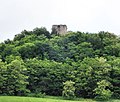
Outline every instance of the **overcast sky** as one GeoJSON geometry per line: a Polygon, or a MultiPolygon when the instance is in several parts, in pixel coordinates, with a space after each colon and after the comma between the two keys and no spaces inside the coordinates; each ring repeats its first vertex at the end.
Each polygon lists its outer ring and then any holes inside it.
{"type": "Polygon", "coordinates": [[[51,30],[51,26],[54,24],[65,24],[68,26],[68,30],[76,31],[89,32],[93,33],[91,32],[108,31],[114,33],[118,35],[120,34],[120,0],[0,0],[0,41],[2,41],[6,39],[12,39],[16,33],[17,34],[18,34],[25,29],[28,30],[32,30],[36,27],[42,27],[40,26],[46,27],[50,32],[51,30]]]}

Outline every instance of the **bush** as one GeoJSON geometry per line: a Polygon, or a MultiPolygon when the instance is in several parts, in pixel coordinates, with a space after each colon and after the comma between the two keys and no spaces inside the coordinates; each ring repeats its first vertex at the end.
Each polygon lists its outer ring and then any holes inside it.
{"type": "Polygon", "coordinates": [[[75,82],[69,81],[65,81],[67,82],[63,83],[64,87],[63,88],[62,96],[67,99],[74,99],[75,97],[75,92],[74,94],[75,90],[75,87],[74,86],[75,82]]]}
{"type": "Polygon", "coordinates": [[[96,97],[94,98],[101,100],[107,100],[111,98],[112,94],[112,93],[109,89],[105,89],[110,86],[110,83],[108,81],[104,80],[103,80],[97,83],[98,87],[94,89],[94,91],[96,95],[96,97]]]}
{"type": "Polygon", "coordinates": [[[38,93],[31,93],[26,96],[31,97],[36,97],[43,98],[47,95],[44,93],[40,93],[42,92],[38,93]]]}

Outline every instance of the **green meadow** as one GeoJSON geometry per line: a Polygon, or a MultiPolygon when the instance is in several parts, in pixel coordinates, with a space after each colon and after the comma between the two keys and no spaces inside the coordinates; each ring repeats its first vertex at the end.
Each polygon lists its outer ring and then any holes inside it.
{"type": "MultiPolygon", "coordinates": [[[[61,98],[57,97],[53,97],[39,98],[29,97],[25,97],[11,96],[0,96],[0,102],[104,102],[102,101],[97,101],[90,99],[84,99],[70,100],[64,100],[61,98]]],[[[110,100],[108,101],[103,101],[106,102],[120,102],[120,100],[110,100]]]]}

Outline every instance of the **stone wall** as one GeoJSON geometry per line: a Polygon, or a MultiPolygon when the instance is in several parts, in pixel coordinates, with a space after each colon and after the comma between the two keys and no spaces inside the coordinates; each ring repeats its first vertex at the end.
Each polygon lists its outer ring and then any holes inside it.
{"type": "Polygon", "coordinates": [[[65,35],[67,32],[67,26],[65,25],[53,25],[52,28],[52,34],[63,35],[65,35]]]}

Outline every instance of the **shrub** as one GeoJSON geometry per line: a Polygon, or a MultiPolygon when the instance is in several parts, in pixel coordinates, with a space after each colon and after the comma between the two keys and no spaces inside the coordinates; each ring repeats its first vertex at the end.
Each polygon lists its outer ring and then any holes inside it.
{"type": "Polygon", "coordinates": [[[44,98],[46,94],[44,93],[40,93],[42,92],[38,93],[31,93],[26,95],[29,97],[35,97],[44,98]]]}
{"type": "Polygon", "coordinates": [[[109,87],[111,85],[110,82],[106,81],[107,80],[103,80],[97,83],[98,87],[94,89],[95,95],[96,93],[96,97],[94,98],[102,100],[107,100],[111,98],[112,94],[112,92],[108,89],[106,88],[109,87]]]}
{"type": "Polygon", "coordinates": [[[75,90],[75,87],[74,86],[75,82],[69,81],[67,81],[63,83],[64,87],[63,88],[62,96],[67,99],[71,99],[75,98],[75,92],[74,94],[75,90]]]}

